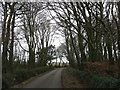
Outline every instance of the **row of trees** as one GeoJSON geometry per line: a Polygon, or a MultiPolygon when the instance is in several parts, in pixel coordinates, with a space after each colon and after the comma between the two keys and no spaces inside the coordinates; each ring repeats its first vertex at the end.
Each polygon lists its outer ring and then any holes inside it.
{"type": "Polygon", "coordinates": [[[120,69],[120,61],[119,57],[120,49],[120,25],[119,27],[120,19],[120,3],[118,2],[66,2],[46,3],[38,2],[40,3],[34,2],[21,2],[23,3],[17,2],[4,2],[0,4],[2,17],[2,24],[1,22],[2,30],[2,53],[3,73],[5,73],[9,71],[13,71],[13,69],[14,65],[18,63],[16,66],[22,65],[29,69],[35,66],[43,66],[47,64],[48,60],[51,60],[55,54],[54,46],[51,45],[52,40],[52,36],[53,36],[56,30],[61,30],[60,31],[65,38],[65,42],[63,46],[65,47],[65,51],[63,48],[63,52],[69,61],[69,62],[72,67],[76,67],[76,62],[77,64],[77,68],[81,69],[80,67],[82,63],[82,62],[89,61],[109,61],[110,66],[111,65],[118,61],[118,66],[120,69]],[[50,19],[47,15],[51,15],[51,19],[54,19],[60,28],[54,28],[52,24],[51,26],[50,19]]]}
{"type": "MultiPolygon", "coordinates": [[[[118,62],[118,66],[120,71],[120,58],[119,56],[120,52],[120,8],[120,2],[75,2],[64,2],[60,3],[58,2],[56,3],[49,3],[50,6],[48,8],[53,11],[54,11],[55,15],[51,13],[51,15],[59,26],[62,27],[62,30],[60,30],[64,36],[65,38],[65,47],[66,51],[64,51],[66,56],[69,61],[71,66],[74,67],[75,67],[76,64],[74,63],[77,63],[77,66],[80,70],[81,63],[87,61],[93,61],[91,62],[98,61],[108,61],[109,63],[109,65],[113,65],[116,62],[118,62]]],[[[120,72],[119,71],[119,76],[120,74],[120,72]]]]}
{"type": "Polygon", "coordinates": [[[18,67],[23,68],[23,67],[26,68],[30,69],[30,68],[38,66],[45,66],[49,60],[53,59],[55,54],[55,47],[51,45],[53,34],[54,36],[55,31],[54,27],[50,24],[50,21],[48,17],[47,16],[47,12],[46,7],[44,3],[30,2],[21,2],[23,3],[17,2],[1,2],[0,5],[1,12],[2,18],[1,24],[2,28],[2,57],[3,73],[12,72],[18,67]]]}

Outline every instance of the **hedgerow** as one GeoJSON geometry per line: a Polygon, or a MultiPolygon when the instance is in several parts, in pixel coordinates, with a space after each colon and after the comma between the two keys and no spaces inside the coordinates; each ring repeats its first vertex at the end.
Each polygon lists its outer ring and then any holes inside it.
{"type": "Polygon", "coordinates": [[[44,66],[42,67],[38,67],[33,69],[27,70],[29,69],[17,69],[12,73],[6,73],[2,75],[2,88],[5,89],[3,88],[8,88],[12,86],[13,85],[18,84],[30,78],[31,77],[35,76],[36,75],[40,74],[49,70],[52,70],[54,68],[52,67],[44,66]]]}
{"type": "Polygon", "coordinates": [[[68,71],[72,74],[81,82],[88,85],[90,88],[120,88],[120,79],[115,78],[106,76],[102,76],[88,72],[82,71],[77,70],[72,68],[68,68],[68,71]]]}

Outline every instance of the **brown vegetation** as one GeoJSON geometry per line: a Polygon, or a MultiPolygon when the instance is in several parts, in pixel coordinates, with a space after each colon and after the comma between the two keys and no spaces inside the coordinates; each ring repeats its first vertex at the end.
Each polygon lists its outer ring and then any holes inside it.
{"type": "Polygon", "coordinates": [[[110,66],[109,63],[110,62],[85,62],[84,65],[84,70],[86,71],[95,73],[100,75],[107,76],[118,77],[118,72],[119,70],[117,66],[117,63],[115,63],[115,64],[110,66]]]}
{"type": "Polygon", "coordinates": [[[76,78],[77,77],[72,76],[66,69],[63,69],[61,78],[62,80],[62,84],[63,88],[86,88],[86,86],[80,83],[76,78]]]}

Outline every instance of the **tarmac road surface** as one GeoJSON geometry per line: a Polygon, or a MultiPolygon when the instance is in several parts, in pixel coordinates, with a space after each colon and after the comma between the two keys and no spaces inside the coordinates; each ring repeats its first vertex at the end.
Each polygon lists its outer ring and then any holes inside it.
{"type": "Polygon", "coordinates": [[[42,76],[37,78],[29,83],[22,88],[62,88],[61,81],[61,72],[63,68],[55,68],[57,69],[50,71],[52,72],[49,72],[46,74],[42,76]]]}

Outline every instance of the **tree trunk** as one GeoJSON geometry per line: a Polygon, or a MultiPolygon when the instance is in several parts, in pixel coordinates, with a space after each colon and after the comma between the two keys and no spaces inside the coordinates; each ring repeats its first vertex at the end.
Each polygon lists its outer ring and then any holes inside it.
{"type": "Polygon", "coordinates": [[[28,65],[29,67],[28,68],[30,69],[34,67],[35,65],[35,54],[33,50],[31,49],[33,49],[29,44],[29,58],[28,65]]]}
{"type": "Polygon", "coordinates": [[[109,62],[110,65],[114,64],[114,61],[112,53],[112,44],[110,39],[108,38],[110,37],[105,37],[107,38],[106,41],[107,50],[108,50],[109,62]]]}
{"type": "Polygon", "coordinates": [[[107,48],[105,44],[104,49],[104,56],[106,62],[108,60],[107,55],[107,48]]]}
{"type": "Polygon", "coordinates": [[[7,48],[5,46],[5,37],[6,31],[6,27],[7,13],[7,3],[5,1],[4,12],[4,20],[2,30],[2,37],[3,47],[2,58],[2,62],[3,70],[5,70],[1,72],[6,73],[7,65],[6,66],[7,62],[7,56],[6,52],[7,48]]]}
{"type": "Polygon", "coordinates": [[[13,60],[14,62],[13,53],[14,41],[14,30],[15,18],[15,12],[13,11],[14,12],[13,17],[12,23],[11,34],[12,34],[11,37],[10,49],[9,56],[10,54],[9,59],[9,61],[10,63],[9,62],[10,66],[9,64],[10,70],[12,73],[13,71],[13,60]]]}
{"type": "Polygon", "coordinates": [[[118,62],[117,60],[118,64],[118,69],[119,67],[118,71],[119,69],[118,74],[119,79],[120,77],[120,0],[118,3],[118,16],[119,20],[118,25],[119,23],[118,36],[118,62]]]}
{"type": "Polygon", "coordinates": [[[74,42],[74,39],[73,38],[71,29],[69,27],[71,41],[73,47],[73,51],[74,50],[77,61],[78,69],[80,69],[80,59],[79,54],[76,49],[74,42]]]}
{"type": "MultiPolygon", "coordinates": [[[[8,58],[7,60],[8,54],[8,47],[10,36],[10,26],[13,12],[14,2],[13,5],[9,5],[11,4],[9,2],[8,4],[10,8],[10,13],[7,23],[7,27],[6,28],[4,26],[3,30],[4,30],[4,27],[6,30],[6,36],[5,37],[3,36],[4,39],[3,44],[3,53],[2,54],[3,66],[5,70],[5,71],[2,72],[6,72],[7,68],[8,69],[6,65],[8,64],[8,58]],[[4,66],[5,63],[5,68],[4,66]]],[[[6,24],[6,21],[5,22],[6,24]]],[[[5,24],[5,26],[6,26],[6,25],[5,24]]],[[[3,32],[4,32],[5,31],[3,31],[3,32]]]]}
{"type": "Polygon", "coordinates": [[[73,53],[74,52],[70,52],[69,47],[70,49],[69,45],[70,46],[68,42],[68,38],[66,36],[66,45],[67,55],[68,53],[67,58],[69,61],[70,66],[75,68],[74,58],[73,53]]]}
{"type": "Polygon", "coordinates": [[[78,35],[77,33],[78,39],[79,48],[81,53],[81,62],[86,60],[86,58],[83,45],[83,38],[81,36],[81,25],[78,15],[77,16],[78,10],[76,10],[76,9],[72,2],[71,2],[73,13],[74,11],[75,20],[77,24],[77,29],[78,35]]]}
{"type": "Polygon", "coordinates": [[[86,61],[86,57],[83,45],[83,41],[79,33],[78,34],[78,41],[81,54],[81,62],[86,61]]]}

